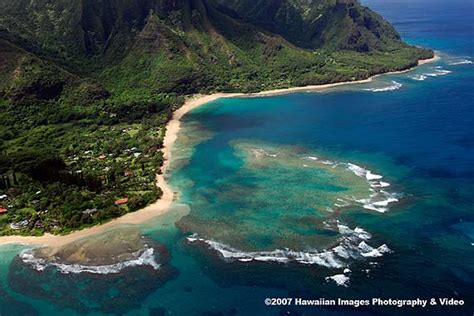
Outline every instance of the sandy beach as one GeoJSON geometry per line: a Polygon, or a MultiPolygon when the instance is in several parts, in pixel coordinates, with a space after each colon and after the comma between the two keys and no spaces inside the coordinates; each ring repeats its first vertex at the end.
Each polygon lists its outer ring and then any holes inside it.
{"type": "MultiPolygon", "coordinates": [[[[6,236],[0,237],[0,245],[11,244],[25,244],[37,246],[46,246],[54,248],[60,247],[70,243],[92,235],[104,232],[118,225],[129,224],[139,224],[147,221],[168,211],[170,207],[175,199],[175,194],[169,185],[166,180],[171,162],[171,154],[174,142],[176,141],[180,129],[181,119],[185,114],[202,105],[216,100],[221,98],[244,97],[261,97],[288,94],[296,92],[304,92],[317,91],[349,84],[359,84],[371,82],[377,76],[408,72],[414,68],[402,71],[386,73],[373,76],[367,79],[362,80],[319,85],[270,90],[257,93],[217,93],[209,95],[197,95],[190,98],[186,101],[184,105],[174,112],[172,119],[168,122],[166,134],[164,140],[164,161],[161,174],[157,174],[157,184],[163,192],[162,198],[156,202],[140,210],[112,220],[104,224],[73,232],[67,235],[57,235],[47,234],[38,237],[28,236],[6,236]]],[[[424,60],[419,60],[418,65],[422,65],[439,60],[440,56],[436,55],[432,58],[424,60]]]]}
{"type": "MultiPolygon", "coordinates": [[[[418,62],[418,66],[429,63],[435,62],[441,59],[441,57],[437,54],[435,54],[434,57],[430,58],[431,59],[427,59],[419,60],[418,62]]],[[[412,69],[407,69],[410,70],[412,69]]]]}

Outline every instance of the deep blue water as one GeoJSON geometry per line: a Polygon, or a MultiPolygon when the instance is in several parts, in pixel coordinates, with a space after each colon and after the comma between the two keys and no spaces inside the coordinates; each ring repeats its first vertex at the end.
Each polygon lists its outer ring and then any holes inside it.
{"type": "Polygon", "coordinates": [[[134,315],[422,315],[472,315],[474,308],[474,181],[474,65],[464,61],[474,61],[474,1],[372,0],[363,2],[390,20],[408,43],[434,48],[442,58],[438,62],[422,66],[408,73],[380,77],[371,84],[346,86],[318,93],[302,93],[264,98],[222,99],[196,109],[185,117],[182,131],[175,149],[171,182],[180,195],[179,203],[168,214],[140,227],[145,234],[163,244],[169,252],[170,261],[163,265],[165,272],[158,274],[146,270],[132,269],[115,276],[72,276],[49,271],[43,274],[31,270],[14,257],[21,247],[3,247],[0,265],[0,311],[7,315],[96,313],[101,314],[112,311],[134,315]],[[282,297],[368,299],[375,297],[402,299],[454,298],[465,300],[465,305],[456,307],[322,307],[264,306],[266,297],[282,297]],[[291,257],[287,263],[262,262],[249,255],[284,248],[309,253],[314,249],[321,252],[339,246],[341,235],[346,242],[356,235],[344,235],[336,226],[343,225],[353,230],[358,226],[371,235],[371,239],[358,238],[354,248],[354,258],[337,258],[344,266],[302,263],[291,257]],[[369,190],[368,182],[345,169],[351,163],[382,176],[391,185],[384,189],[400,201],[388,204],[386,213],[364,208],[362,203],[353,203],[341,208],[334,207],[337,199],[369,190]],[[204,242],[186,240],[190,233],[199,233],[196,237],[225,244],[227,251],[244,253],[247,257],[227,258],[204,242]],[[381,257],[371,256],[356,245],[363,240],[374,250],[380,250],[381,257]],[[348,278],[346,286],[339,286],[328,277],[341,274],[348,278]],[[322,160],[343,163],[339,166],[319,164],[322,160]],[[392,251],[382,252],[380,245],[385,245],[392,251]],[[250,256],[255,260],[238,261],[250,256]],[[307,157],[319,157],[317,162],[307,157]]]}

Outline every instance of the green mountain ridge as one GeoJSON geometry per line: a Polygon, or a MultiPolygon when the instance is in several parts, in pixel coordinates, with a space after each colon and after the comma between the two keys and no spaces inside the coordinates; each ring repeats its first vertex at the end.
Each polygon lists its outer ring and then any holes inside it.
{"type": "Polygon", "coordinates": [[[351,0],[105,0],[0,0],[0,149],[0,196],[6,196],[0,203],[8,212],[0,217],[0,234],[40,234],[44,232],[62,233],[101,222],[141,208],[159,198],[162,192],[155,185],[155,176],[163,162],[162,149],[166,123],[174,110],[182,104],[186,95],[224,91],[247,92],[364,79],[383,72],[407,69],[416,65],[419,59],[433,57],[433,51],[404,44],[395,30],[377,14],[351,0]],[[126,205],[115,205],[114,201],[126,197],[130,200],[126,205]]]}
{"type": "Polygon", "coordinates": [[[156,89],[165,92],[192,93],[205,89],[230,90],[266,89],[266,85],[281,87],[355,79],[388,70],[402,69],[414,65],[419,57],[425,57],[432,53],[403,44],[394,29],[379,16],[354,1],[326,0],[311,1],[295,0],[278,1],[146,0],[134,1],[130,0],[72,1],[21,0],[13,2],[2,0],[0,8],[0,38],[29,52],[41,59],[46,59],[80,76],[97,79],[111,88],[123,89],[132,83],[146,89],[156,89]],[[192,89],[177,88],[184,83],[193,85],[192,89]],[[370,54],[373,60],[364,60],[365,54],[370,54]],[[359,57],[361,61],[350,63],[354,57],[359,57]],[[255,85],[256,81],[264,82],[265,86],[255,85]],[[167,71],[166,78],[157,73],[167,71]]]}
{"type": "Polygon", "coordinates": [[[272,32],[280,34],[299,47],[312,49],[325,47],[334,49],[353,50],[364,52],[378,49],[385,50],[395,47],[400,40],[400,36],[390,24],[384,21],[382,17],[362,6],[357,1],[345,0],[322,0],[318,1],[304,0],[289,0],[285,1],[273,0],[242,1],[238,0],[218,0],[219,3],[234,10],[240,18],[272,32]]]}

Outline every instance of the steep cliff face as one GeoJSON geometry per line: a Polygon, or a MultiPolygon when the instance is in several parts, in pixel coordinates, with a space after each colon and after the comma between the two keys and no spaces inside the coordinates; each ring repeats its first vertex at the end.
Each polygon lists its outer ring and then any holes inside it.
{"type": "MultiPolygon", "coordinates": [[[[234,21],[222,14],[218,14],[212,4],[206,0],[80,0],[67,1],[63,0],[22,0],[14,1],[0,0],[0,38],[8,41],[38,55],[65,61],[71,66],[88,58],[94,57],[100,61],[102,57],[111,57],[107,61],[115,61],[125,56],[135,43],[141,40],[144,33],[156,32],[155,36],[163,38],[164,28],[182,38],[180,33],[197,29],[201,31],[215,31],[213,25],[218,24],[226,28],[235,26],[234,21]],[[150,30],[150,25],[155,25],[155,30],[150,30]]],[[[177,41],[176,35],[172,40],[177,41]]]]}
{"type": "Polygon", "coordinates": [[[110,45],[119,46],[133,40],[134,36],[145,27],[147,17],[153,12],[164,14],[170,11],[184,6],[187,1],[159,0],[32,0],[20,0],[14,1],[0,0],[0,31],[2,37],[32,50],[55,56],[59,58],[66,58],[70,56],[102,54],[110,45]]]}
{"type": "Polygon", "coordinates": [[[188,31],[199,26],[207,30],[215,25],[225,31],[238,24],[254,25],[265,30],[282,36],[294,45],[304,48],[317,48],[344,49],[360,51],[382,50],[393,44],[399,44],[399,37],[395,30],[379,16],[354,1],[328,0],[219,0],[112,0],[20,0],[14,1],[0,0],[0,31],[2,37],[34,51],[41,52],[60,58],[71,58],[79,55],[92,56],[104,54],[108,51],[126,51],[146,25],[150,16],[156,15],[168,27],[188,31]]]}
{"type": "Polygon", "coordinates": [[[234,11],[239,18],[259,26],[269,31],[280,34],[288,40],[298,46],[308,48],[319,48],[324,47],[334,49],[342,49],[364,51],[387,48],[391,44],[397,44],[400,40],[399,35],[390,24],[383,20],[381,16],[362,6],[355,0],[253,0],[217,0],[221,5],[234,11]]]}

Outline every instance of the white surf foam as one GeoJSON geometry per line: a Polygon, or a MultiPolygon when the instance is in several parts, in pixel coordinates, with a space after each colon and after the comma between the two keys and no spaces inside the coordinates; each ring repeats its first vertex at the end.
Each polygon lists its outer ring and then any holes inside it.
{"type": "Polygon", "coordinates": [[[276,158],[277,156],[277,154],[271,153],[264,149],[260,148],[252,148],[251,151],[257,159],[258,158],[267,157],[276,158]]]}
{"type": "Polygon", "coordinates": [[[68,264],[46,260],[46,259],[35,257],[33,250],[29,249],[20,252],[19,256],[22,261],[32,266],[36,271],[44,271],[48,266],[52,266],[58,269],[63,274],[75,273],[110,274],[115,274],[120,272],[127,267],[144,266],[148,265],[157,270],[161,266],[156,262],[153,248],[147,248],[143,251],[139,251],[133,254],[137,258],[109,265],[102,265],[94,266],[75,264],[68,264]]]}
{"type": "Polygon", "coordinates": [[[321,160],[317,157],[313,156],[307,156],[300,158],[303,160],[316,161],[322,164],[327,165],[334,165],[335,163],[335,162],[328,160],[321,160]]]}
{"type": "Polygon", "coordinates": [[[396,81],[392,81],[392,85],[386,87],[380,88],[373,88],[365,89],[366,91],[377,92],[383,92],[392,91],[400,89],[400,88],[404,85],[396,81]]]}
{"type": "Polygon", "coordinates": [[[199,237],[195,234],[187,237],[188,242],[200,242],[205,244],[211,249],[217,252],[224,260],[229,261],[249,262],[253,261],[279,263],[288,263],[292,262],[307,265],[317,265],[332,269],[347,268],[349,259],[361,260],[371,257],[380,257],[385,253],[390,252],[390,249],[385,245],[375,248],[371,246],[367,243],[372,237],[370,233],[359,227],[352,229],[345,225],[337,223],[337,229],[341,235],[335,247],[328,249],[319,251],[315,249],[304,251],[297,251],[289,249],[278,249],[271,251],[266,251],[246,252],[217,241],[209,240],[199,237]]]}
{"type": "Polygon", "coordinates": [[[348,169],[358,176],[361,177],[366,177],[366,175],[368,171],[365,169],[357,165],[350,163],[348,163],[348,169]]]}
{"type": "Polygon", "coordinates": [[[339,261],[333,253],[325,251],[319,252],[315,250],[306,252],[287,249],[277,249],[272,251],[250,252],[241,251],[223,243],[196,237],[194,234],[193,236],[186,238],[191,242],[198,241],[207,244],[212,249],[218,252],[223,259],[233,261],[237,260],[243,262],[257,261],[262,262],[268,262],[281,263],[296,262],[310,265],[314,264],[331,268],[339,268],[343,267],[343,263],[339,261]]]}
{"type": "Polygon", "coordinates": [[[426,75],[422,74],[416,74],[418,75],[410,76],[411,79],[419,81],[423,81],[427,79],[428,77],[426,75]]]}
{"type": "Polygon", "coordinates": [[[451,73],[452,73],[452,71],[443,69],[435,69],[435,72],[433,73],[427,73],[423,75],[430,77],[435,77],[447,75],[451,73]]]}
{"type": "Polygon", "coordinates": [[[370,246],[364,241],[362,241],[358,246],[362,251],[361,250],[361,255],[365,257],[379,257],[383,256],[384,253],[387,253],[391,251],[388,247],[388,246],[384,244],[377,248],[374,248],[370,246]]]}
{"type": "Polygon", "coordinates": [[[337,275],[330,276],[325,278],[327,282],[332,281],[333,281],[339,286],[340,286],[348,287],[348,283],[349,283],[350,279],[349,277],[343,274],[335,274],[337,275]]]}
{"type": "Polygon", "coordinates": [[[458,65],[473,64],[473,61],[468,59],[461,59],[461,60],[450,62],[449,65],[453,65],[454,66],[458,65]]]}
{"type": "Polygon", "coordinates": [[[371,180],[378,180],[383,178],[383,176],[377,174],[373,174],[371,171],[357,165],[351,163],[347,163],[348,169],[358,176],[361,177],[363,177],[370,181],[371,180]]]}
{"type": "Polygon", "coordinates": [[[381,187],[389,187],[390,185],[391,184],[386,182],[380,181],[379,184],[381,187]]]}
{"type": "Polygon", "coordinates": [[[434,68],[434,72],[428,73],[419,74],[411,76],[410,77],[411,79],[419,81],[423,81],[429,78],[429,77],[433,77],[444,76],[449,74],[453,72],[452,71],[444,69],[443,70],[441,66],[438,66],[434,68]]]}
{"type": "Polygon", "coordinates": [[[363,208],[383,213],[387,212],[389,210],[388,205],[399,201],[398,194],[394,193],[389,193],[382,190],[370,195],[369,198],[356,200],[356,202],[362,204],[363,208]]]}
{"type": "MultiPolygon", "coordinates": [[[[317,157],[307,156],[301,159],[310,160],[326,165],[330,165],[334,169],[342,166],[353,173],[357,176],[365,179],[369,185],[371,194],[367,198],[361,199],[357,199],[352,196],[346,196],[342,198],[337,198],[337,202],[332,205],[337,209],[348,207],[354,204],[354,203],[361,204],[365,209],[372,210],[379,212],[385,212],[389,210],[388,206],[392,203],[398,202],[400,195],[396,193],[392,193],[382,190],[385,188],[389,187],[390,183],[380,180],[384,177],[367,169],[352,163],[347,163],[325,160],[319,160],[317,157]]],[[[327,208],[327,211],[332,212],[336,209],[331,208],[327,208]]]]}
{"type": "Polygon", "coordinates": [[[381,175],[375,174],[371,172],[371,171],[357,165],[348,162],[347,166],[348,170],[352,171],[357,176],[365,178],[368,182],[370,186],[372,193],[368,198],[362,199],[355,199],[347,198],[362,205],[365,209],[372,210],[379,212],[386,212],[389,210],[388,205],[399,201],[399,194],[395,193],[388,192],[382,189],[390,186],[390,183],[382,181],[379,181],[384,177],[381,175]]]}
{"type": "Polygon", "coordinates": [[[333,162],[328,160],[319,161],[323,164],[328,165],[332,165],[335,163],[333,162]]]}

